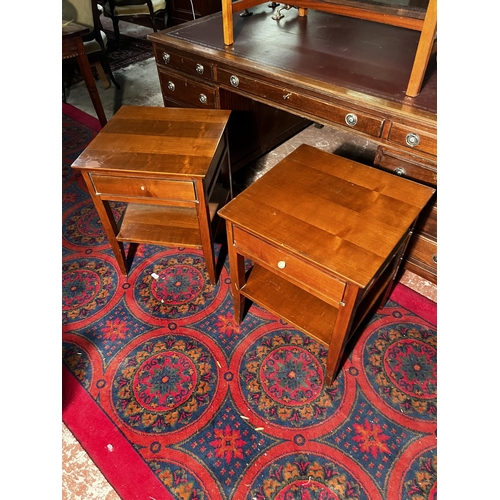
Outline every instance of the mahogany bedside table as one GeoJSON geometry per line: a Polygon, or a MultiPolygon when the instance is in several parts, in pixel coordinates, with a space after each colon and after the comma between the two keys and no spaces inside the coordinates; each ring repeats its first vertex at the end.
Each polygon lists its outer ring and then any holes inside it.
{"type": "Polygon", "coordinates": [[[330,385],[338,373],[347,341],[369,312],[386,299],[418,216],[433,194],[434,189],[320,150],[307,145],[302,145],[218,211],[226,223],[235,320],[240,323],[243,318],[245,298],[256,302],[328,347],[325,383],[330,385]],[[246,277],[244,262],[246,257],[254,263],[246,277]]]}
{"type": "Polygon", "coordinates": [[[217,211],[232,195],[231,172],[226,127],[231,111],[217,110],[124,106],[115,114],[71,166],[81,171],[122,273],[126,275],[128,271],[123,242],[173,246],[202,247],[211,284],[216,284],[215,263],[211,222],[217,211]],[[108,201],[127,202],[127,207],[120,221],[116,224],[108,201]]]}

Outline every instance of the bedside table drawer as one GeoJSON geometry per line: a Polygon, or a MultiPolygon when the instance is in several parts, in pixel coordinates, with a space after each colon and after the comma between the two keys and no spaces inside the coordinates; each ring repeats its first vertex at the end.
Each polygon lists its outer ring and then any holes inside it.
{"type": "Polygon", "coordinates": [[[96,193],[105,199],[109,197],[117,196],[135,198],[145,198],[188,201],[194,201],[196,198],[193,182],[155,179],[124,177],[118,177],[90,174],[96,193]]]}
{"type": "Polygon", "coordinates": [[[290,281],[294,281],[301,286],[307,288],[309,292],[321,298],[329,303],[333,302],[337,304],[342,301],[345,285],[345,283],[328,274],[300,259],[267,243],[235,226],[234,229],[234,244],[244,255],[257,262],[273,270],[276,274],[286,276],[290,281]]]}

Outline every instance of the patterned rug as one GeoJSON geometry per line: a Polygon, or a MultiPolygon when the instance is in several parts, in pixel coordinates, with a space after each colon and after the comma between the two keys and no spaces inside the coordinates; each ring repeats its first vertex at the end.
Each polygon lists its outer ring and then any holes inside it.
{"type": "MultiPolygon", "coordinates": [[[[105,30],[106,35],[108,39],[108,59],[113,73],[128,66],[148,59],[154,56],[151,42],[146,39],[135,38],[120,33],[120,43],[119,48],[113,31],[105,30]]],[[[66,87],[71,87],[82,81],[83,81],[77,66],[74,60],[63,61],[63,76],[66,87]]],[[[94,78],[98,79],[97,71],[93,68],[94,78]]]]}
{"type": "MultiPolygon", "coordinates": [[[[81,177],[71,170],[70,165],[99,130],[98,122],[63,104],[63,223],[62,296],[63,420],[123,499],[292,500],[354,500],[437,499],[436,410],[437,335],[434,304],[399,284],[384,307],[368,320],[331,388],[323,385],[326,348],[254,304],[239,327],[234,322],[227,260],[216,287],[210,284],[200,250],[139,245],[128,279],[121,275],[81,177]]],[[[117,219],[125,207],[117,202],[112,207],[117,219]]]]}

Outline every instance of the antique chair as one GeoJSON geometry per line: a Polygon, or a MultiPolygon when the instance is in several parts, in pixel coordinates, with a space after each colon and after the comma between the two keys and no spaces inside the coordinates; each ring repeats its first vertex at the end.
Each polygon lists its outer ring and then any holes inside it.
{"type": "Polygon", "coordinates": [[[88,57],[90,65],[96,68],[99,77],[105,89],[109,88],[110,84],[107,78],[108,75],[116,88],[120,88],[112,73],[109,62],[107,52],[107,37],[101,26],[100,17],[102,13],[102,6],[97,3],[97,0],[62,0],[62,13],[63,21],[73,21],[81,25],[89,28],[89,33],[83,36],[84,47],[88,57]]]}
{"type": "Polygon", "coordinates": [[[156,33],[157,29],[155,21],[157,16],[163,17],[165,28],[167,24],[168,11],[166,0],[107,0],[104,4],[105,15],[111,18],[113,23],[115,36],[118,44],[119,38],[119,20],[130,21],[141,18],[148,19],[152,28],[156,33]]]}

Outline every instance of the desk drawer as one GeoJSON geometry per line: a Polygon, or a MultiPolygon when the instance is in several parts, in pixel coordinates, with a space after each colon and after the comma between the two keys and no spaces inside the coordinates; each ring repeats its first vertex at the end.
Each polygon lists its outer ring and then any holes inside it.
{"type": "Polygon", "coordinates": [[[160,46],[155,46],[155,56],[157,64],[161,67],[172,68],[179,70],[191,76],[194,76],[212,81],[214,80],[214,65],[205,61],[198,59],[198,60],[179,55],[169,49],[163,48],[160,46]]]}
{"type": "Polygon", "coordinates": [[[168,99],[173,99],[184,103],[190,107],[208,108],[212,109],[216,108],[217,97],[217,92],[216,88],[196,82],[194,82],[174,73],[166,73],[159,71],[160,82],[163,94],[168,99]]]}
{"type": "Polygon", "coordinates": [[[280,87],[258,81],[248,77],[218,68],[218,78],[220,84],[226,85],[273,102],[281,106],[292,109],[325,119],[339,125],[376,137],[381,136],[384,119],[345,107],[340,104],[312,97],[292,91],[285,87],[280,87]]]}
{"type": "Polygon", "coordinates": [[[436,156],[437,154],[437,136],[432,132],[414,128],[403,124],[393,123],[388,138],[389,141],[403,146],[409,150],[419,151],[436,156]]]}
{"type": "Polygon", "coordinates": [[[433,187],[437,187],[437,164],[435,158],[424,156],[419,156],[401,151],[397,152],[379,145],[373,165],[395,174],[433,187]]]}
{"type": "Polygon", "coordinates": [[[97,194],[106,198],[106,196],[117,196],[135,198],[146,198],[187,201],[196,201],[196,196],[193,182],[187,181],[182,181],[155,179],[124,177],[118,177],[90,174],[95,189],[97,194]]]}
{"type": "Polygon", "coordinates": [[[437,242],[420,235],[414,235],[411,240],[407,253],[407,258],[415,264],[437,275],[437,242]]]}
{"type": "Polygon", "coordinates": [[[345,283],[337,279],[331,275],[316,268],[304,261],[292,255],[269,244],[237,227],[234,227],[234,244],[240,253],[254,261],[264,265],[271,269],[277,274],[300,286],[316,296],[330,303],[333,301],[337,304],[342,301],[345,285],[345,283]]]}

